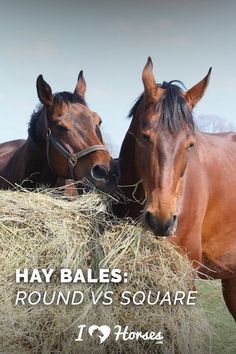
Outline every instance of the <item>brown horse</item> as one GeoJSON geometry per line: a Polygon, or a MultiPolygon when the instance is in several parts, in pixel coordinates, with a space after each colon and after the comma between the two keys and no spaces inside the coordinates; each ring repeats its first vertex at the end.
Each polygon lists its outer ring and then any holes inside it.
{"type": "Polygon", "coordinates": [[[206,134],[199,132],[195,126],[192,115],[192,110],[205,92],[210,76],[210,70],[205,78],[185,93],[176,82],[164,83],[160,85],[156,84],[152,69],[152,62],[150,57],[143,71],[144,92],[137,101],[130,113],[132,120],[121,149],[120,158],[121,185],[124,194],[127,198],[127,202],[117,206],[116,213],[120,216],[138,217],[142,215],[146,224],[156,236],[166,236],[169,241],[175,244],[188,256],[203,278],[210,277],[222,280],[224,298],[230,312],[236,320],[236,142],[236,133],[206,134]]]}
{"type": "Polygon", "coordinates": [[[13,188],[15,184],[19,184],[29,188],[34,188],[40,184],[44,184],[52,187],[56,185],[59,177],[66,179],[69,178],[79,181],[86,181],[99,189],[109,193],[113,191],[117,184],[118,175],[116,164],[110,155],[103,142],[100,130],[101,118],[94,112],[89,109],[85,101],[84,97],[86,89],[86,84],[82,70],[79,75],[76,87],[74,93],[66,92],[55,93],[53,96],[51,88],[44,80],[41,74],[38,78],[36,85],[39,99],[41,103],[37,110],[33,113],[29,125],[27,140],[19,140],[7,142],[0,145],[0,188],[4,189],[13,188]]]}

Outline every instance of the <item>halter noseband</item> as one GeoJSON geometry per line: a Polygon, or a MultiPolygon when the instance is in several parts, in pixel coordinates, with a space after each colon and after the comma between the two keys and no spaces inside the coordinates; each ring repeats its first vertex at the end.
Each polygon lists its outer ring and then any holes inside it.
{"type": "Polygon", "coordinates": [[[55,138],[52,134],[51,130],[48,126],[48,121],[46,112],[46,108],[45,110],[45,114],[46,136],[46,140],[47,144],[46,148],[47,152],[47,158],[48,164],[51,170],[53,171],[53,169],[50,160],[50,143],[54,146],[59,153],[68,161],[71,179],[74,179],[74,169],[79,159],[93,152],[100,151],[105,151],[109,153],[108,149],[103,145],[93,145],[82,150],[76,153],[72,153],[70,152],[57,140],[55,138]]]}

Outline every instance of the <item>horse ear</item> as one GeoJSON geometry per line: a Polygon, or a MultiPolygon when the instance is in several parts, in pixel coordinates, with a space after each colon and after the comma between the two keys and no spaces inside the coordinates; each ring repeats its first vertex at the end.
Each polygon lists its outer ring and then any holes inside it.
{"type": "Polygon", "coordinates": [[[197,104],[204,94],[208,85],[210,78],[212,68],[210,68],[207,75],[206,75],[204,79],[187,91],[185,97],[188,102],[192,107],[192,108],[197,104]]]}
{"type": "Polygon", "coordinates": [[[74,91],[74,95],[80,96],[84,97],[85,96],[86,88],[86,82],[83,75],[83,71],[81,70],[78,76],[77,84],[76,87],[74,91]]]}
{"type": "Polygon", "coordinates": [[[42,75],[39,75],[37,79],[36,85],[38,97],[41,102],[46,106],[51,106],[53,102],[53,96],[51,88],[44,80],[42,75]]]}
{"type": "Polygon", "coordinates": [[[146,64],[143,70],[142,77],[143,84],[145,89],[145,92],[149,94],[152,94],[153,90],[157,87],[157,84],[154,77],[153,70],[153,65],[151,57],[148,57],[147,63],[146,64]]]}

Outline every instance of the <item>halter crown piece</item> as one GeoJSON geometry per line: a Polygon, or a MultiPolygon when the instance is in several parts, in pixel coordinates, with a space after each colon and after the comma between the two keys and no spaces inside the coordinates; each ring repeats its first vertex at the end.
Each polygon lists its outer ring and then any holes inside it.
{"type": "Polygon", "coordinates": [[[105,151],[109,153],[108,149],[103,145],[93,145],[86,148],[76,153],[72,153],[67,150],[58,140],[56,140],[48,126],[48,121],[46,113],[46,109],[45,112],[45,119],[47,143],[47,148],[46,146],[47,154],[47,158],[48,164],[53,173],[53,169],[50,160],[50,143],[54,146],[59,153],[68,161],[70,173],[70,177],[74,180],[74,169],[79,159],[80,159],[85,156],[97,151],[105,151]]]}

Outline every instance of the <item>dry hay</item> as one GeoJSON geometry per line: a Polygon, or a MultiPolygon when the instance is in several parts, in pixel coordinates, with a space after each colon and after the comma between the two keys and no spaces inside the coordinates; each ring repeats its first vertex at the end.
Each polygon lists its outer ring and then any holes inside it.
{"type": "Polygon", "coordinates": [[[89,193],[71,201],[67,201],[52,195],[48,192],[38,192],[0,191],[0,260],[1,264],[0,281],[0,353],[67,353],[100,353],[136,353],[179,353],[183,354],[202,353],[208,327],[203,311],[199,306],[162,306],[156,305],[130,306],[120,306],[119,301],[120,292],[128,290],[134,293],[140,290],[147,292],[151,289],[152,293],[181,290],[186,292],[190,291],[193,276],[190,264],[167,242],[155,239],[149,232],[129,221],[117,221],[108,216],[105,208],[107,197],[93,193],[89,193]],[[15,268],[52,268],[59,271],[62,267],[74,270],[92,268],[98,271],[99,267],[119,268],[129,273],[128,283],[113,284],[60,284],[56,276],[50,284],[15,284],[15,268]],[[115,325],[130,326],[129,330],[156,331],[162,330],[164,337],[164,345],[159,345],[149,341],[123,341],[115,342],[112,334],[102,346],[93,336],[85,335],[84,342],[76,342],[75,339],[78,335],[79,324],[115,325]],[[15,305],[16,294],[19,289],[29,292],[46,290],[50,294],[53,290],[66,292],[76,290],[84,291],[85,301],[80,305],[76,306],[60,304],[48,306],[41,304],[33,306],[27,305],[15,305]],[[111,306],[92,305],[88,295],[92,290],[96,292],[110,290],[114,291],[114,302],[111,306]]]}

